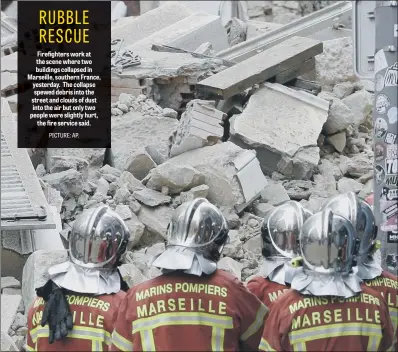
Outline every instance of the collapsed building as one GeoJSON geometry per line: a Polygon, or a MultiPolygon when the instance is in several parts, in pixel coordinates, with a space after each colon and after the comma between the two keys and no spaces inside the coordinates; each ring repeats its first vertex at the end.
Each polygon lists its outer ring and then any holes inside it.
{"type": "Polygon", "coordinates": [[[372,110],[373,89],[372,82],[358,80],[353,72],[350,22],[351,2],[305,1],[249,1],[246,22],[232,16],[226,23],[217,15],[194,10],[178,2],[167,2],[135,17],[120,17],[112,26],[112,52],[111,107],[112,145],[110,149],[16,149],[17,79],[16,25],[2,12],[2,54],[1,58],[2,128],[2,328],[2,350],[15,350],[23,345],[26,331],[26,309],[33,301],[36,287],[46,281],[46,271],[49,266],[66,260],[68,235],[75,219],[83,210],[105,203],[121,215],[132,233],[121,271],[130,286],[160,274],[148,265],[149,259],[163,249],[167,225],[175,208],[184,202],[199,197],[206,197],[223,211],[230,228],[230,242],[225,248],[219,266],[245,281],[257,272],[262,260],[260,230],[262,218],[276,206],[290,199],[299,201],[313,212],[334,195],[352,190],[363,198],[372,192],[373,169],[372,110]]]}

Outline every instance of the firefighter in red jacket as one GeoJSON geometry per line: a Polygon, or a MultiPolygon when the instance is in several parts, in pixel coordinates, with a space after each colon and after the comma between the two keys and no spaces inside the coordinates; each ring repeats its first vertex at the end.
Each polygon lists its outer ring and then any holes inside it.
{"type": "Polygon", "coordinates": [[[268,309],[255,296],[251,294],[237,278],[230,273],[217,269],[217,263],[228,237],[228,230],[226,221],[219,209],[202,197],[189,202],[184,203],[176,209],[168,228],[166,250],[154,259],[153,265],[163,271],[162,275],[132,288],[128,292],[120,307],[112,338],[112,351],[231,351],[245,350],[255,351],[258,347],[268,309]]]}
{"type": "Polygon", "coordinates": [[[393,329],[385,300],[379,293],[363,285],[353,271],[356,239],[355,229],[350,221],[328,209],[313,215],[305,222],[300,233],[300,249],[304,268],[293,277],[290,290],[275,301],[268,317],[259,349],[264,351],[386,351],[392,346],[393,329]]]}
{"type": "Polygon", "coordinates": [[[275,208],[269,215],[264,218],[261,229],[262,243],[262,253],[264,257],[264,262],[260,270],[261,276],[255,277],[249,281],[247,285],[248,289],[260,299],[267,307],[271,307],[271,303],[277,298],[289,289],[291,281],[297,269],[290,264],[291,260],[299,255],[299,234],[304,222],[312,213],[302,207],[300,203],[295,201],[288,201],[283,204],[275,208]]]}
{"type": "Polygon", "coordinates": [[[376,240],[378,230],[372,209],[368,202],[358,199],[354,192],[350,192],[337,196],[331,199],[324,207],[326,207],[350,220],[356,228],[358,241],[356,260],[357,264],[357,275],[364,281],[365,285],[381,293],[387,303],[394,330],[394,336],[393,345],[395,346],[394,350],[398,352],[398,344],[397,340],[398,332],[398,280],[396,276],[382,269],[379,263],[375,261],[374,256],[376,250],[380,248],[380,242],[376,240]]]}
{"type": "Polygon", "coordinates": [[[75,221],[69,237],[69,261],[51,267],[48,271],[50,280],[42,287],[36,290],[39,297],[35,300],[28,313],[28,330],[26,347],[28,351],[108,351],[111,343],[111,335],[119,306],[125,295],[126,285],[123,281],[117,268],[124,253],[129,239],[129,231],[126,225],[119,215],[106,206],[101,206],[84,212],[75,221]]]}

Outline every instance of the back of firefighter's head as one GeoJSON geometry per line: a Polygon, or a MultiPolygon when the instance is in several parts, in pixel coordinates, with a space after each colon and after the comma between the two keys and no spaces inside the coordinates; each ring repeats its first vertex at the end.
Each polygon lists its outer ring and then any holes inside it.
{"type": "Polygon", "coordinates": [[[336,214],[340,215],[351,221],[356,231],[356,254],[361,257],[373,255],[376,245],[377,227],[375,224],[375,218],[371,206],[365,201],[358,198],[354,192],[347,192],[347,193],[336,196],[324,205],[323,209],[330,209],[336,214]]]}
{"type": "Polygon", "coordinates": [[[263,219],[261,230],[262,240],[262,253],[265,258],[279,257],[294,258],[300,255],[299,252],[299,237],[300,231],[306,219],[310,217],[313,213],[303,208],[301,204],[295,201],[288,201],[277,207],[263,219]]]}
{"type": "Polygon", "coordinates": [[[116,269],[120,262],[121,257],[125,252],[130,235],[129,230],[125,223],[119,215],[107,206],[102,205],[97,208],[86,210],[76,218],[70,234],[69,241],[70,258],[73,263],[84,268],[93,269],[116,269]]]}
{"type": "Polygon", "coordinates": [[[202,254],[205,258],[216,262],[219,260],[221,253],[228,238],[228,227],[225,218],[219,209],[204,198],[197,198],[192,201],[186,202],[181,205],[176,209],[168,226],[167,235],[167,247],[175,246],[184,247],[202,254]]]}
{"type": "Polygon", "coordinates": [[[354,260],[355,254],[355,229],[352,223],[347,219],[335,213],[328,208],[313,215],[305,221],[300,233],[300,250],[305,269],[322,274],[329,274],[346,275],[350,273],[352,269],[356,264],[354,260]]]}

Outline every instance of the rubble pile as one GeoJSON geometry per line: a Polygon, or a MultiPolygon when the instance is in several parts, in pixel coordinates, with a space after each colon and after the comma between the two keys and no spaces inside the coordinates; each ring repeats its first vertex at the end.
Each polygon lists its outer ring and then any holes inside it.
{"type": "MultiPolygon", "coordinates": [[[[65,245],[76,217],[85,209],[106,203],[125,220],[131,235],[121,271],[123,277],[130,286],[159,275],[159,271],[149,265],[151,258],[163,250],[167,227],[174,209],[184,202],[203,196],[218,206],[226,217],[230,231],[229,243],[225,247],[219,267],[232,272],[244,282],[257,273],[262,262],[260,229],[263,217],[277,206],[289,199],[299,201],[311,211],[317,211],[331,196],[351,190],[364,197],[372,192],[373,169],[372,110],[373,95],[367,84],[356,79],[352,66],[352,43],[350,38],[340,38],[323,42],[323,52],[312,59],[316,67],[307,75],[323,86],[320,94],[293,85],[255,81],[248,90],[246,86],[238,93],[224,99],[195,94],[197,83],[228,68],[228,63],[213,56],[218,52],[247,39],[244,32],[251,27],[238,20],[227,23],[228,34],[218,17],[191,11],[173,2],[166,12],[170,18],[161,18],[157,8],[140,17],[119,19],[112,34],[126,39],[125,46],[141,56],[141,64],[114,74],[112,81],[113,102],[111,107],[112,149],[60,149],[32,150],[30,156],[48,203],[56,207],[62,220],[61,236],[65,245]],[[143,17],[155,26],[146,26],[137,32],[143,17]]],[[[2,277],[2,306],[7,298],[5,322],[10,327],[2,332],[2,350],[13,350],[21,345],[26,327],[23,305],[28,307],[34,299],[34,288],[45,280],[45,271],[49,266],[66,260],[67,251],[40,250],[33,253],[26,262],[22,276],[23,288],[14,278],[2,277]]],[[[329,4],[334,1],[249,1],[249,16],[255,20],[285,23],[329,4]]]]}

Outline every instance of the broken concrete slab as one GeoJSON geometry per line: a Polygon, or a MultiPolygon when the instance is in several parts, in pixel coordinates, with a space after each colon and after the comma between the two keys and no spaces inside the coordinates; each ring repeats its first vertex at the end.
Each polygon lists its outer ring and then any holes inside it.
{"type": "Polygon", "coordinates": [[[140,113],[134,112],[130,112],[122,116],[116,116],[112,117],[112,147],[109,154],[111,167],[112,166],[122,171],[126,170],[128,157],[139,149],[151,145],[163,158],[168,159],[169,137],[176,129],[179,122],[175,119],[164,117],[160,119],[153,116],[144,116],[140,113]]]}
{"type": "Polygon", "coordinates": [[[311,177],[312,170],[319,162],[319,150],[316,146],[318,137],[327,118],[330,103],[305,92],[294,90],[278,84],[264,83],[251,97],[243,113],[234,117],[231,123],[231,140],[236,144],[242,147],[255,149],[263,172],[269,175],[276,170],[289,177],[296,179],[311,177]]]}
{"type": "Polygon", "coordinates": [[[273,205],[273,206],[277,206],[289,200],[290,200],[290,198],[282,184],[269,184],[265,189],[261,191],[261,202],[267,203],[273,205]]]}
{"type": "Polygon", "coordinates": [[[115,210],[123,220],[127,220],[131,218],[132,218],[132,214],[130,209],[128,205],[120,204],[116,206],[115,210]]]}
{"type": "Polygon", "coordinates": [[[130,263],[131,264],[122,264],[118,269],[121,275],[123,280],[126,282],[129,287],[132,287],[148,280],[142,273],[134,264],[130,263]]]}
{"type": "Polygon", "coordinates": [[[253,254],[257,256],[261,256],[262,246],[262,239],[261,235],[256,235],[245,242],[243,246],[244,249],[249,251],[253,253],[253,254]]]}
{"type": "Polygon", "coordinates": [[[128,49],[135,51],[151,50],[152,44],[164,45],[193,52],[204,42],[211,42],[213,49],[217,52],[229,48],[227,35],[226,31],[222,25],[219,17],[202,12],[197,12],[163,29],[158,31],[131,45],[127,46],[128,49]]]}
{"type": "Polygon", "coordinates": [[[53,167],[56,159],[60,156],[65,156],[70,158],[74,158],[74,157],[83,159],[88,162],[88,180],[96,180],[98,176],[96,171],[102,167],[103,165],[105,154],[106,149],[100,148],[47,148],[46,153],[46,167],[48,171],[53,167]]]}
{"type": "Polygon", "coordinates": [[[232,18],[231,20],[227,22],[225,26],[224,26],[227,31],[228,38],[228,42],[230,46],[233,46],[245,41],[246,40],[247,24],[237,18],[232,18]]]}
{"type": "Polygon", "coordinates": [[[275,23],[271,22],[267,22],[252,20],[247,21],[247,27],[246,40],[249,40],[253,38],[269,32],[273,30],[277,29],[283,26],[282,24],[275,23]]]}
{"type": "Polygon", "coordinates": [[[172,201],[170,196],[163,195],[162,193],[156,191],[149,188],[144,188],[144,189],[137,191],[136,190],[133,194],[134,198],[141,202],[141,203],[151,207],[155,207],[161,205],[168,204],[172,201]]]}
{"type": "Polygon", "coordinates": [[[253,211],[256,216],[264,218],[265,216],[271,212],[274,208],[274,206],[268,203],[264,203],[258,202],[253,205],[253,211]]]}
{"type": "Polygon", "coordinates": [[[5,71],[7,72],[1,72],[1,90],[2,94],[6,94],[9,91],[17,88],[18,82],[18,76],[16,72],[11,72],[5,71]]]}
{"type": "Polygon", "coordinates": [[[154,190],[160,191],[164,186],[168,187],[170,194],[174,195],[200,185],[205,182],[205,176],[200,172],[191,166],[187,165],[177,165],[168,161],[151,170],[147,178],[146,186],[154,190]]]}
{"type": "Polygon", "coordinates": [[[321,53],[323,46],[322,42],[307,38],[297,37],[293,37],[285,41],[248,59],[222,71],[204,80],[199,82],[196,88],[200,92],[210,93],[222,97],[224,100],[236,94],[240,93],[246,89],[254,85],[265,81],[284,71],[321,53]]]}
{"type": "Polygon", "coordinates": [[[144,148],[140,148],[131,155],[129,157],[126,162],[126,171],[129,171],[133,176],[139,180],[144,179],[148,174],[150,170],[156,167],[156,163],[154,161],[148,153],[144,148]]]}
{"type": "Polygon", "coordinates": [[[13,323],[18,310],[19,305],[21,304],[22,298],[20,295],[10,295],[2,294],[1,297],[1,330],[7,332],[9,330],[13,323]]]}
{"type": "Polygon", "coordinates": [[[172,140],[172,144],[170,148],[170,156],[172,157],[183,153],[189,150],[195,149],[210,145],[215,145],[223,135],[224,129],[220,124],[222,121],[225,114],[215,108],[215,102],[211,101],[197,100],[192,100],[187,105],[186,111],[182,114],[179,125],[172,140]]]}
{"type": "Polygon", "coordinates": [[[48,270],[51,266],[65,262],[68,260],[68,254],[66,250],[49,251],[43,250],[38,250],[31,254],[27,260],[23,269],[22,282],[22,296],[25,307],[30,307],[36,296],[35,289],[44,285],[49,279],[48,270]]]}
{"type": "Polygon", "coordinates": [[[53,187],[59,191],[63,197],[70,196],[79,196],[83,192],[84,184],[83,177],[81,173],[73,169],[68,169],[70,170],[60,172],[58,173],[48,174],[42,177],[42,180],[46,182],[53,187]]]}
{"type": "Polygon", "coordinates": [[[167,227],[170,221],[172,216],[173,210],[167,206],[163,206],[152,208],[142,205],[140,210],[138,214],[138,219],[144,224],[149,235],[156,236],[160,236],[166,239],[166,233],[167,227]]]}
{"type": "Polygon", "coordinates": [[[193,13],[192,10],[176,1],[169,1],[161,6],[137,17],[128,17],[123,19],[123,23],[112,27],[111,32],[112,39],[124,39],[124,45],[129,46],[155,33],[176,23],[182,19],[187,17],[193,13]]]}
{"type": "Polygon", "coordinates": [[[2,97],[1,98],[1,116],[12,116],[13,113],[10,107],[9,103],[6,98],[2,97]]]}
{"type": "Polygon", "coordinates": [[[110,166],[111,165],[105,164],[104,166],[99,169],[99,172],[104,175],[105,174],[110,174],[118,178],[121,176],[122,172],[120,170],[110,166]]]}
{"type": "Polygon", "coordinates": [[[201,186],[194,187],[189,190],[190,191],[185,192],[181,192],[180,196],[181,200],[181,204],[186,202],[191,201],[197,198],[207,198],[209,187],[206,185],[199,185],[201,186]]]}

